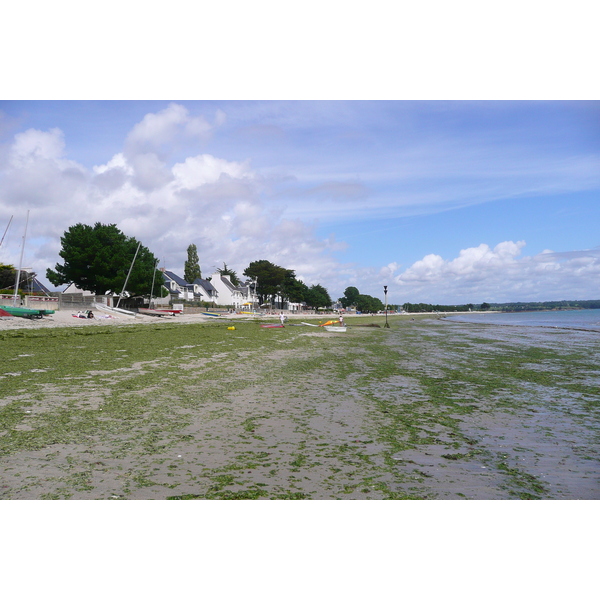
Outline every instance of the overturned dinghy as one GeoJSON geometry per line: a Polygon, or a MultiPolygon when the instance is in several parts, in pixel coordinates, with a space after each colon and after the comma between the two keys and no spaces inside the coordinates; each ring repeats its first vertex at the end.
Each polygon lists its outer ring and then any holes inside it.
{"type": "Polygon", "coordinates": [[[13,316],[34,319],[41,319],[43,315],[48,314],[53,314],[54,311],[39,309],[32,309],[24,307],[0,306],[0,308],[3,312],[13,316]]]}
{"type": "Polygon", "coordinates": [[[94,303],[94,307],[98,310],[104,311],[110,314],[119,315],[124,315],[136,317],[140,317],[141,314],[127,310],[114,307],[109,307],[106,305],[98,303],[94,303]]]}
{"type": "Polygon", "coordinates": [[[181,310],[169,309],[156,309],[142,308],[138,308],[139,314],[153,316],[161,317],[166,316],[173,316],[181,314],[182,312],[181,310]]]}
{"type": "Polygon", "coordinates": [[[324,326],[324,329],[330,332],[334,332],[338,333],[345,332],[347,331],[347,327],[343,326],[324,326]]]}

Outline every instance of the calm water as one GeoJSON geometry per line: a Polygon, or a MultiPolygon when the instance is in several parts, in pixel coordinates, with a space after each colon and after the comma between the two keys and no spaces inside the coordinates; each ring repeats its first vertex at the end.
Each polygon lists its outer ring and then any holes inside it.
{"type": "Polygon", "coordinates": [[[466,314],[447,317],[449,320],[466,322],[511,325],[584,329],[589,330],[600,331],[600,309],[587,309],[583,310],[513,313],[466,314]]]}

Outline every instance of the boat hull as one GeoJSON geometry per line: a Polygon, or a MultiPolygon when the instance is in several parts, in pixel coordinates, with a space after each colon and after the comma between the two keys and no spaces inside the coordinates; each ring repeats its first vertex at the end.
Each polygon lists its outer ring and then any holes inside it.
{"type": "Polygon", "coordinates": [[[140,314],[143,314],[153,316],[170,316],[179,314],[183,311],[172,309],[174,310],[166,309],[153,309],[139,308],[138,310],[140,314]]]}
{"type": "Polygon", "coordinates": [[[11,315],[26,318],[42,318],[43,314],[47,314],[45,310],[31,309],[23,307],[0,306],[0,310],[1,309],[11,315]]]}

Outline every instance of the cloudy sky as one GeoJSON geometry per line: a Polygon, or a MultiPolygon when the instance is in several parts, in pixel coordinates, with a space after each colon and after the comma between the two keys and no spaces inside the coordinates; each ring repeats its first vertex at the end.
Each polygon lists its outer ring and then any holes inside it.
{"type": "Polygon", "coordinates": [[[197,244],[203,276],[225,263],[240,273],[254,260],[265,259],[294,270],[307,284],[322,283],[337,299],[348,285],[381,298],[384,284],[389,287],[389,302],[463,303],[600,298],[600,102],[590,101],[1,101],[0,112],[0,235],[14,216],[0,250],[0,261],[17,265],[27,209],[30,213],[24,264],[42,275],[59,260],[60,235],[74,223],[115,223],[125,233],[142,241],[168,269],[182,273],[188,244],[197,244]]]}

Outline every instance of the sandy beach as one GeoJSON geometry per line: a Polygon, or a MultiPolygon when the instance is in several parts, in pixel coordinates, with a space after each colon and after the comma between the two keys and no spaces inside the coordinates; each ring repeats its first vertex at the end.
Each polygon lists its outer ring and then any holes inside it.
{"type": "MultiPolygon", "coordinates": [[[[123,314],[118,315],[93,309],[95,318],[91,319],[77,318],[73,316],[78,311],[58,310],[53,314],[44,316],[40,319],[33,319],[17,317],[0,319],[0,330],[21,329],[42,329],[59,327],[119,326],[123,325],[154,324],[160,321],[182,323],[190,323],[207,322],[215,319],[199,314],[183,314],[172,316],[156,317],[138,314],[136,317],[123,314]]],[[[242,319],[249,317],[245,315],[232,315],[237,318],[242,319]]]]}
{"type": "MultiPolygon", "coordinates": [[[[53,314],[34,319],[17,317],[7,318],[0,318],[0,330],[25,329],[47,329],[57,327],[77,327],[139,325],[155,324],[159,322],[185,324],[206,323],[233,320],[240,321],[248,321],[257,320],[279,322],[279,314],[254,315],[238,313],[225,313],[217,318],[196,313],[184,313],[159,317],[139,314],[132,316],[93,309],[94,319],[75,318],[77,311],[63,310],[58,310],[53,314]]],[[[321,315],[286,313],[288,321],[319,320],[337,319],[337,315],[333,313],[325,313],[321,315]]]]}
{"type": "Polygon", "coordinates": [[[600,499],[599,412],[598,406],[600,335],[588,333],[453,323],[429,317],[392,317],[390,329],[358,326],[384,323],[381,317],[352,318],[345,335],[299,324],[301,320],[317,321],[305,315],[282,329],[266,330],[247,316],[214,319],[199,315],[82,320],[62,311],[40,320],[13,319],[0,322],[4,371],[0,377],[0,499],[600,499]]]}

